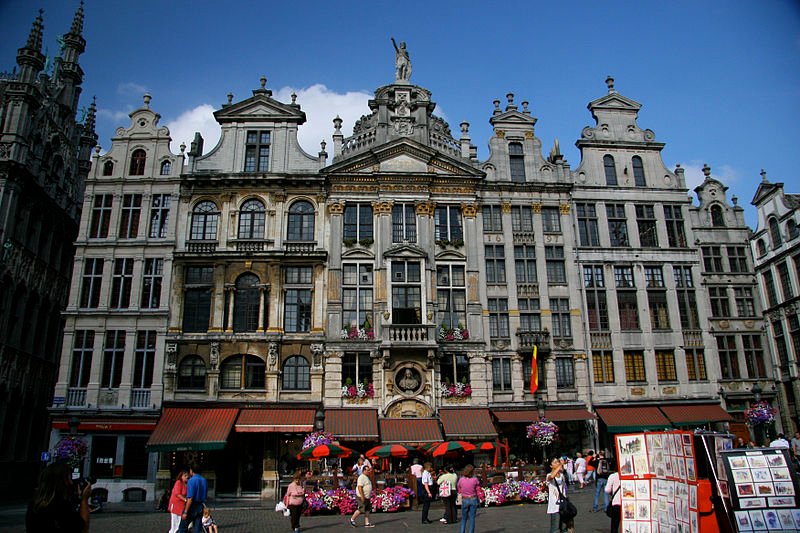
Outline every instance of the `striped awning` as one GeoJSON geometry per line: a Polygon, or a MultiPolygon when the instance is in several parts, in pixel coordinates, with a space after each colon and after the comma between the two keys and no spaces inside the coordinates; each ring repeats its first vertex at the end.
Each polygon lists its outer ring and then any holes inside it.
{"type": "Polygon", "coordinates": [[[512,409],[508,410],[504,409],[492,409],[492,412],[498,421],[498,423],[522,423],[529,424],[539,419],[538,410],[536,409],[512,409]]]}
{"type": "Polygon", "coordinates": [[[717,403],[711,404],[690,404],[662,405],[658,407],[675,426],[686,426],[703,425],[710,422],[727,421],[732,421],[733,417],[727,412],[717,403]]]}
{"type": "Polygon", "coordinates": [[[223,449],[239,412],[239,408],[165,408],[163,413],[147,444],[148,451],[191,451],[223,449]]]}
{"type": "Polygon", "coordinates": [[[379,420],[381,442],[386,444],[399,443],[413,445],[432,442],[440,442],[444,440],[443,434],[439,425],[439,420],[434,418],[384,418],[379,420]]]}
{"type": "Polygon", "coordinates": [[[279,432],[292,433],[313,431],[316,410],[304,408],[297,409],[277,408],[265,408],[261,409],[242,409],[234,427],[236,432],[279,432]]]}
{"type": "MultiPolygon", "coordinates": [[[[97,418],[93,418],[89,419],[81,418],[76,430],[83,432],[88,431],[96,432],[101,431],[151,431],[156,427],[157,421],[156,419],[97,418]]],[[[55,418],[52,424],[53,429],[66,430],[70,429],[70,423],[69,419],[55,418]]]]}
{"type": "Polygon", "coordinates": [[[668,428],[672,426],[670,422],[659,409],[657,406],[631,406],[600,407],[596,407],[597,413],[607,426],[609,431],[613,433],[630,432],[640,431],[648,429],[659,429],[668,428]]]}
{"type": "Polygon", "coordinates": [[[488,439],[493,439],[497,437],[497,431],[492,422],[490,413],[488,408],[443,408],[439,410],[439,414],[445,434],[448,439],[457,439],[472,440],[479,439],[483,440],[488,439]]]}
{"type": "Polygon", "coordinates": [[[366,408],[327,409],[325,412],[325,430],[341,440],[354,440],[377,441],[379,437],[377,410],[366,408]]]}
{"type": "Polygon", "coordinates": [[[585,420],[591,420],[597,417],[587,410],[578,408],[573,408],[571,409],[549,409],[545,410],[545,417],[550,420],[555,422],[585,420]]]}

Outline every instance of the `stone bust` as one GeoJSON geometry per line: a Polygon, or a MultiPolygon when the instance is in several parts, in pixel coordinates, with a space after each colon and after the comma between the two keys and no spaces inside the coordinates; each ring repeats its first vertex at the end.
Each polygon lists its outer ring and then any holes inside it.
{"type": "Polygon", "coordinates": [[[412,392],[417,390],[420,386],[420,378],[419,374],[414,368],[407,367],[398,374],[399,378],[396,382],[398,387],[404,392],[412,392]]]}

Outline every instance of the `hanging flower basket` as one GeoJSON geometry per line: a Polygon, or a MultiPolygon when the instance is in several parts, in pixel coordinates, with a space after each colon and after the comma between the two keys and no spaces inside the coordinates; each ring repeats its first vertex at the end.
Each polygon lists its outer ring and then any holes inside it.
{"type": "Polygon", "coordinates": [[[528,439],[531,439],[533,444],[537,446],[546,446],[551,444],[557,437],[559,429],[555,423],[543,417],[526,427],[528,439]]]}
{"type": "Polygon", "coordinates": [[[333,435],[327,432],[321,430],[309,434],[304,440],[302,446],[302,450],[315,446],[332,444],[334,439],[333,435]]]}
{"type": "Polygon", "coordinates": [[[750,408],[745,410],[745,418],[748,424],[752,426],[763,424],[768,424],[773,422],[778,411],[767,402],[762,400],[751,404],[750,408]]]}
{"type": "Polygon", "coordinates": [[[86,444],[82,438],[74,436],[66,436],[59,440],[53,451],[53,459],[63,461],[76,468],[86,456],[88,449],[86,444]]]}

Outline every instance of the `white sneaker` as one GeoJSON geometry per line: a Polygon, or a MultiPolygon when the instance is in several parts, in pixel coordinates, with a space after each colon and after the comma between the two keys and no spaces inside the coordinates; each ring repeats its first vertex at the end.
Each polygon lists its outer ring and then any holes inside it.
{"type": "Polygon", "coordinates": [[[444,517],[439,520],[439,521],[445,523],[447,523],[447,521],[444,517]]]}

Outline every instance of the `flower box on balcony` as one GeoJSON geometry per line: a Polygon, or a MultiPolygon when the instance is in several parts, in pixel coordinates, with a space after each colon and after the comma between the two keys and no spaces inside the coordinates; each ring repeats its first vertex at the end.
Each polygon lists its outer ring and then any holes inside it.
{"type": "Polygon", "coordinates": [[[440,341],[454,341],[469,340],[469,331],[460,324],[458,326],[451,328],[444,324],[440,326],[438,333],[438,337],[440,341]]]}
{"type": "Polygon", "coordinates": [[[342,387],[342,397],[350,403],[362,403],[374,398],[375,394],[373,383],[365,381],[354,384],[350,378],[347,378],[344,385],[342,387]]]}
{"type": "Polygon", "coordinates": [[[341,329],[340,335],[343,340],[374,340],[374,333],[373,329],[358,328],[354,326],[349,329],[341,329]]]}
{"type": "Polygon", "coordinates": [[[449,401],[464,401],[472,396],[472,389],[470,384],[461,382],[453,383],[443,382],[441,385],[441,397],[449,401]]]}

